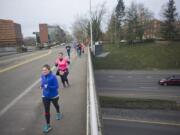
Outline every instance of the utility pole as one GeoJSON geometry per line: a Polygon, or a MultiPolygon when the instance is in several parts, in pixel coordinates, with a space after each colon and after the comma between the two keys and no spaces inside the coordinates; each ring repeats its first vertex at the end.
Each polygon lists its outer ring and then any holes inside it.
{"type": "Polygon", "coordinates": [[[90,33],[91,43],[90,47],[92,52],[93,46],[93,42],[92,29],[92,18],[91,20],[92,16],[92,12],[91,5],[91,0],[90,1],[90,33]]]}

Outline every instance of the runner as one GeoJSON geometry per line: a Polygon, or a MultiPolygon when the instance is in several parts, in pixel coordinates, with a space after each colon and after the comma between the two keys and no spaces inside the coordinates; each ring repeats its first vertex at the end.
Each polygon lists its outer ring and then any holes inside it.
{"type": "Polygon", "coordinates": [[[58,82],[56,76],[52,73],[49,65],[47,64],[45,65],[44,65],[42,69],[41,82],[42,96],[42,100],[44,105],[45,115],[46,123],[43,128],[43,132],[45,133],[49,132],[52,128],[50,124],[50,103],[52,102],[55,108],[57,113],[56,114],[56,119],[59,120],[61,119],[62,115],[60,112],[60,107],[58,103],[59,98],[59,94],[58,91],[59,87],[58,82]]]}
{"type": "Polygon", "coordinates": [[[81,48],[83,55],[85,52],[85,46],[82,42],[81,44],[81,48]]]}
{"type": "Polygon", "coordinates": [[[59,58],[56,60],[55,65],[58,69],[56,73],[57,76],[58,74],[61,78],[62,83],[65,89],[66,85],[66,83],[69,87],[69,82],[67,77],[69,73],[68,69],[68,65],[70,64],[69,60],[65,58],[64,57],[62,52],[59,53],[59,58]]]}
{"type": "Polygon", "coordinates": [[[81,57],[82,45],[79,43],[78,42],[77,48],[78,56],[81,57]]]}
{"type": "Polygon", "coordinates": [[[67,45],[66,48],[67,53],[70,60],[70,58],[71,46],[69,45],[67,45]]]}

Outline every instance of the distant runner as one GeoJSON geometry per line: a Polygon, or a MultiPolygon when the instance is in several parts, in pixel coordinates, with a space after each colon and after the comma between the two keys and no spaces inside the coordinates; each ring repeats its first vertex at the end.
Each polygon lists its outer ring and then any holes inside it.
{"type": "Polygon", "coordinates": [[[66,48],[67,53],[70,60],[70,58],[71,46],[69,45],[67,45],[66,48]]]}
{"type": "Polygon", "coordinates": [[[79,57],[81,57],[82,45],[79,43],[78,42],[77,48],[77,52],[79,57]]]}

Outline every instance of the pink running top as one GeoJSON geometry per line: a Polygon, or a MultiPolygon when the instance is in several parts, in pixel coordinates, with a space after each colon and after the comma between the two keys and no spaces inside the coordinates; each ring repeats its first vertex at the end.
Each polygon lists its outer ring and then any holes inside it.
{"type": "Polygon", "coordinates": [[[61,60],[58,58],[55,63],[57,66],[58,70],[59,70],[63,71],[68,69],[68,60],[65,58],[64,58],[61,60]]]}

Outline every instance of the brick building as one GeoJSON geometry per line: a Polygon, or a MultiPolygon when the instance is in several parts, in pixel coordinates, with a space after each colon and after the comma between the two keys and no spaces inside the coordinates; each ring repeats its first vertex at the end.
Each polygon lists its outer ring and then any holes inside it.
{"type": "Polygon", "coordinates": [[[58,25],[52,26],[54,25],[43,24],[39,24],[39,29],[40,43],[42,44],[47,43],[60,42],[62,42],[60,43],[65,42],[66,35],[63,29],[61,29],[58,25]]]}
{"type": "Polygon", "coordinates": [[[144,36],[143,34],[143,39],[161,39],[160,30],[161,26],[161,22],[159,20],[155,19],[153,20],[151,20],[145,27],[144,36]]]}
{"type": "Polygon", "coordinates": [[[23,44],[23,38],[21,30],[21,25],[17,23],[15,23],[11,20],[6,20],[0,19],[0,47],[16,46],[19,45],[19,46],[23,44]]]}
{"type": "Polygon", "coordinates": [[[41,44],[48,43],[49,42],[48,33],[48,25],[46,24],[39,24],[39,30],[40,42],[41,44]]]}

